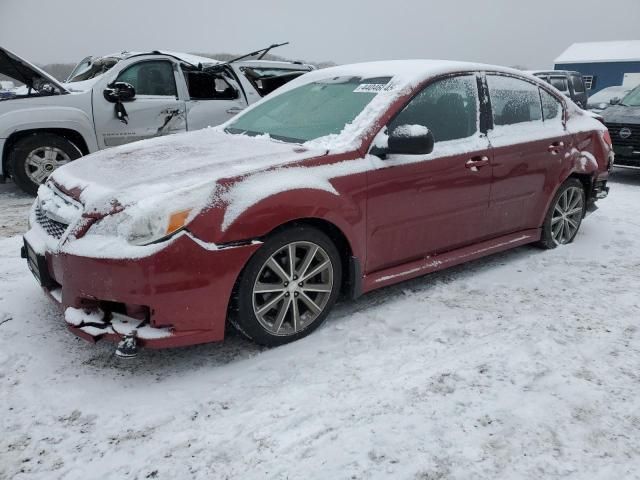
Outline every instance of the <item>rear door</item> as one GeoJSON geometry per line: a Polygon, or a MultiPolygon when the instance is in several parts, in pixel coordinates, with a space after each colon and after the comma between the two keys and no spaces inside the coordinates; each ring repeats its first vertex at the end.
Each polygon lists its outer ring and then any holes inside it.
{"type": "Polygon", "coordinates": [[[428,155],[389,155],[383,160],[386,167],[368,172],[368,204],[367,213],[368,247],[366,271],[371,272],[467,245],[486,237],[490,187],[492,179],[488,138],[480,131],[478,104],[478,79],[474,73],[437,80],[424,88],[407,105],[387,126],[387,131],[406,125],[420,125],[428,127],[435,137],[434,152],[428,155]]]}
{"type": "Polygon", "coordinates": [[[103,94],[104,82],[97,84],[93,91],[93,99],[94,119],[98,143],[100,148],[116,146],[134,141],[186,130],[185,101],[179,98],[176,80],[181,78],[174,62],[164,59],[150,59],[137,62],[123,69],[114,81],[128,83],[135,87],[136,93],[134,100],[123,104],[128,114],[127,124],[123,122],[115,115],[115,104],[107,101],[103,94]]]}
{"type": "Polygon", "coordinates": [[[536,84],[525,79],[501,74],[487,74],[486,79],[492,113],[493,127],[488,133],[493,155],[493,177],[489,213],[492,236],[497,236],[532,228],[539,228],[540,213],[545,209],[548,198],[555,190],[558,176],[564,156],[572,148],[572,137],[566,132],[563,119],[563,104],[553,95],[536,84]]]}
{"type": "Polygon", "coordinates": [[[221,124],[243,110],[246,106],[246,102],[238,84],[224,72],[212,73],[195,70],[184,69],[183,73],[185,78],[189,96],[186,102],[187,116],[187,129],[191,131],[221,124]]]}

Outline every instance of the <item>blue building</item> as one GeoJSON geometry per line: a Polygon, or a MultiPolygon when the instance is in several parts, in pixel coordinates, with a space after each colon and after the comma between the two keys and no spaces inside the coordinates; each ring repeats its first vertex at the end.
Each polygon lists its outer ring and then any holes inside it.
{"type": "Polygon", "coordinates": [[[586,86],[590,95],[609,86],[626,85],[632,87],[640,84],[640,40],[633,41],[618,41],[575,43],[562,53],[554,62],[556,70],[571,70],[580,72],[584,77],[586,86]]]}

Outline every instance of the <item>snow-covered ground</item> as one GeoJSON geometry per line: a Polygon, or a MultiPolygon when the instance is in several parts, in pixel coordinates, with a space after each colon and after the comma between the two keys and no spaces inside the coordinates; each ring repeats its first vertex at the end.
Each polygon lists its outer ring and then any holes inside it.
{"type": "Polygon", "coordinates": [[[167,351],[146,351],[131,362],[116,361],[111,344],[90,345],[66,331],[60,313],[39,290],[18,253],[27,200],[10,185],[0,185],[0,236],[0,278],[0,479],[214,479],[235,478],[342,479],[392,478],[397,479],[640,479],[640,173],[617,172],[610,195],[586,221],[574,245],[550,251],[524,247],[367,295],[359,300],[341,304],[321,329],[302,341],[272,350],[261,349],[235,335],[221,343],[167,351]]]}

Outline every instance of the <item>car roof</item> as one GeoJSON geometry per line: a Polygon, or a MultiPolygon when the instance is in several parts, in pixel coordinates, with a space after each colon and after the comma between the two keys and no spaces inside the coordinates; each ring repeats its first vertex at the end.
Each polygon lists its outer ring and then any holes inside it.
{"type": "Polygon", "coordinates": [[[136,56],[151,55],[166,55],[174,57],[197,66],[198,63],[207,64],[212,64],[210,65],[221,63],[220,61],[212,58],[195,55],[181,52],[154,50],[156,51],[138,52],[124,51],[117,53],[94,57],[95,58],[116,58],[123,60],[136,56]]]}
{"type": "Polygon", "coordinates": [[[415,85],[432,77],[451,73],[473,71],[488,71],[506,73],[536,80],[538,83],[543,81],[527,74],[523,71],[501,66],[470,62],[442,60],[414,59],[412,60],[396,60],[371,62],[343,65],[316,70],[309,73],[283,87],[287,89],[299,84],[321,79],[342,76],[351,76],[364,78],[387,77],[392,77],[400,87],[403,83],[409,85],[415,85]]]}

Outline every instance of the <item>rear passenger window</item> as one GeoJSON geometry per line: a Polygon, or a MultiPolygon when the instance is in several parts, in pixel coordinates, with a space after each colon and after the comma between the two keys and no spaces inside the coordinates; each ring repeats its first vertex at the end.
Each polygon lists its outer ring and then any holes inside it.
{"type": "Polygon", "coordinates": [[[581,77],[577,75],[571,75],[570,77],[572,86],[575,93],[584,93],[585,91],[585,87],[584,85],[581,77]]]}
{"type": "Polygon", "coordinates": [[[540,93],[542,102],[543,116],[545,122],[555,120],[561,119],[563,110],[562,109],[562,105],[554,96],[547,92],[543,89],[540,89],[540,93]]]}
{"type": "Polygon", "coordinates": [[[511,77],[495,75],[488,75],[487,79],[493,115],[494,126],[501,126],[519,124],[524,124],[532,122],[541,122],[542,116],[540,97],[539,90],[537,86],[523,80],[511,77]]]}
{"type": "Polygon", "coordinates": [[[183,70],[187,83],[188,90],[190,98],[194,100],[199,100],[216,99],[221,100],[238,98],[239,94],[228,82],[228,81],[220,76],[200,71],[191,71],[183,70]]]}
{"type": "Polygon", "coordinates": [[[440,80],[428,86],[413,98],[409,103],[392,121],[388,127],[389,132],[402,125],[419,125],[427,127],[432,133],[436,142],[467,138],[472,136],[478,131],[478,116],[477,83],[475,76],[467,75],[440,80]]]}
{"type": "Polygon", "coordinates": [[[549,83],[557,89],[562,92],[567,92],[569,91],[568,86],[568,82],[566,78],[567,77],[550,77],[550,81],[549,83]]]}

